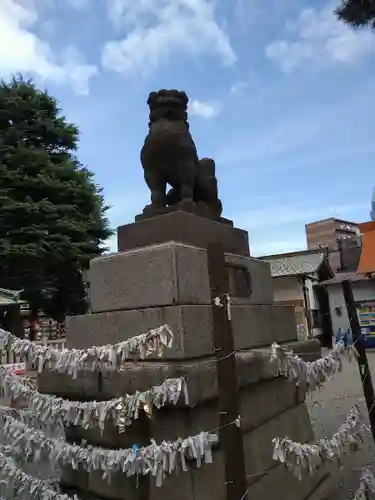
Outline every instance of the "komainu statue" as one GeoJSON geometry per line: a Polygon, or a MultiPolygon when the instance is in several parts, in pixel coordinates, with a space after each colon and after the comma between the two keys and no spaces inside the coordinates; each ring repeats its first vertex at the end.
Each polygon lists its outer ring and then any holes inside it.
{"type": "Polygon", "coordinates": [[[149,131],[141,151],[141,161],[144,171],[145,180],[151,192],[151,204],[144,208],[144,213],[157,213],[168,207],[174,207],[189,211],[194,211],[215,219],[220,219],[222,211],[222,204],[218,197],[217,180],[215,174],[215,162],[211,159],[206,158],[199,160],[196,148],[192,137],[189,131],[187,112],[188,98],[185,92],[174,90],[162,90],[150,93],[147,103],[150,109],[149,120],[149,131]],[[167,194],[167,185],[172,186],[167,194]]]}

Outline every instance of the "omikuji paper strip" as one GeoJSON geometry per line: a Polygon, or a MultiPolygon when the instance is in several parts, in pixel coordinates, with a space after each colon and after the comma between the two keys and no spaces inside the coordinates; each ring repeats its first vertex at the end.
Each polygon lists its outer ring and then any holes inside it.
{"type": "Polygon", "coordinates": [[[7,491],[12,491],[12,493],[16,493],[18,498],[26,499],[61,500],[78,500],[78,496],[70,497],[65,494],[61,494],[51,487],[51,482],[42,480],[31,476],[25,473],[15,465],[12,459],[2,453],[0,449],[0,483],[2,483],[3,496],[7,491]]]}
{"type": "Polygon", "coordinates": [[[69,401],[62,398],[40,393],[31,387],[20,377],[0,367],[0,395],[4,397],[12,397],[15,401],[21,400],[27,403],[28,409],[40,419],[48,427],[52,428],[63,424],[90,427],[98,426],[103,432],[106,420],[111,419],[120,431],[124,431],[126,426],[131,425],[133,419],[137,419],[141,410],[154,407],[159,408],[168,404],[176,405],[183,394],[185,404],[189,403],[186,383],[183,378],[167,379],[161,384],[142,392],[137,391],[135,394],[100,402],[93,401],[87,402],[81,402],[69,401]]]}
{"type": "Polygon", "coordinates": [[[184,439],[180,438],[172,442],[163,441],[159,446],[152,440],[150,445],[145,447],[114,450],[91,446],[70,445],[63,438],[49,438],[43,432],[31,429],[26,425],[4,411],[0,416],[0,420],[5,438],[12,443],[13,447],[22,449],[26,457],[35,461],[43,458],[60,465],[71,465],[73,469],[81,468],[89,472],[101,471],[104,478],[110,479],[111,474],[118,472],[124,473],[128,477],[152,474],[156,479],[156,485],[161,486],[166,475],[182,470],[188,471],[187,460],[194,461],[196,466],[200,467],[203,463],[212,463],[212,445],[218,441],[217,435],[204,432],[184,439]]]}
{"type": "Polygon", "coordinates": [[[303,388],[308,392],[312,392],[319,388],[330,378],[338,372],[342,370],[342,359],[345,353],[356,355],[355,347],[351,347],[346,349],[343,343],[336,344],[331,353],[324,357],[312,362],[306,362],[300,357],[274,343],[271,345],[271,355],[270,362],[277,362],[278,373],[292,381],[296,382],[297,385],[303,388]]]}
{"type": "Polygon", "coordinates": [[[304,474],[314,475],[317,470],[328,463],[334,461],[341,463],[342,459],[347,453],[357,451],[363,442],[363,435],[366,429],[359,411],[358,407],[354,406],[350,411],[345,421],[332,437],[330,440],[325,439],[321,439],[314,444],[304,444],[295,442],[287,438],[276,437],[273,440],[274,449],[273,454],[273,459],[286,465],[300,481],[304,474]]]}
{"type": "Polygon", "coordinates": [[[28,340],[20,339],[14,336],[10,333],[0,329],[2,333],[5,333],[5,343],[11,346],[12,351],[20,356],[22,361],[26,362],[30,365],[36,366],[39,374],[46,368],[62,373],[67,373],[76,378],[80,370],[93,370],[102,369],[115,371],[119,369],[122,363],[132,355],[137,354],[143,359],[154,351],[161,356],[164,348],[172,347],[173,335],[168,325],[164,325],[145,333],[131,338],[113,345],[95,346],[83,350],[71,349],[58,350],[48,346],[38,345],[28,340]]]}

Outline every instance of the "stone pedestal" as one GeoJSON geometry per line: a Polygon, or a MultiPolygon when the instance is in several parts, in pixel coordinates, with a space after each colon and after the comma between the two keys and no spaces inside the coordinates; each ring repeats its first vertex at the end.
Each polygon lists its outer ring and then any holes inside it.
{"type": "Polygon", "coordinates": [[[206,249],[209,243],[217,241],[222,241],[226,252],[240,255],[249,256],[249,250],[248,233],[243,230],[235,228],[230,225],[215,221],[186,212],[178,211],[173,211],[164,215],[156,216],[118,227],[117,232],[118,251],[121,252],[136,248],[141,248],[147,246],[170,241],[175,241],[200,248],[206,249]]]}
{"type": "MultiPolygon", "coordinates": [[[[91,263],[88,277],[90,284],[91,315],[70,317],[67,321],[67,347],[72,348],[81,348],[91,345],[118,342],[166,323],[171,327],[174,334],[174,348],[165,351],[164,359],[189,359],[213,355],[211,305],[207,261],[207,251],[180,243],[170,242],[95,259],[91,263]]],[[[226,260],[231,286],[230,292],[235,346],[238,350],[268,345],[274,341],[281,342],[296,340],[297,336],[294,311],[291,307],[274,305],[272,283],[268,263],[253,258],[226,254],[226,260]]]]}
{"type": "Polygon", "coordinates": [[[196,216],[201,217],[232,226],[233,226],[233,221],[230,220],[223,217],[218,217],[216,210],[211,208],[205,203],[197,203],[193,202],[186,205],[182,208],[180,204],[159,208],[147,206],[143,211],[143,213],[135,216],[135,221],[137,222],[143,220],[152,218],[176,212],[189,213],[196,216]]]}
{"type": "MultiPolygon", "coordinates": [[[[166,323],[170,326],[174,334],[174,344],[171,350],[166,350],[162,359],[151,356],[145,361],[128,361],[120,373],[82,374],[78,380],[52,373],[43,374],[39,380],[40,390],[74,400],[103,400],[145,390],[171,377],[185,377],[190,401],[156,411],[150,421],[143,415],[120,435],[109,422],[103,435],[96,429],[70,428],[66,430],[67,438],[78,443],[82,440],[94,445],[114,448],[148,444],[151,437],[158,442],[189,436],[218,427],[217,384],[216,363],[213,353],[211,303],[207,264],[207,245],[212,241],[221,240],[225,247],[230,289],[232,321],[240,391],[241,417],[250,499],[255,500],[318,500],[323,497],[326,470],[313,479],[307,477],[301,484],[282,466],[272,461],[272,438],[279,434],[303,442],[312,440],[313,436],[310,420],[304,402],[305,394],[293,384],[279,377],[269,362],[269,346],[275,341],[292,347],[299,353],[305,352],[310,360],[319,355],[319,345],[316,341],[298,342],[293,307],[274,305],[269,263],[249,257],[247,232],[220,223],[178,211],[118,228],[119,253],[92,260],[89,271],[91,314],[67,318],[67,348],[78,348],[118,342],[166,323]]],[[[67,492],[76,493],[83,500],[226,500],[223,453],[219,444],[214,451],[213,464],[168,477],[163,488],[156,488],[154,478],[141,478],[139,484],[121,474],[112,477],[110,484],[99,475],[65,468],[61,482],[67,492]]]]}

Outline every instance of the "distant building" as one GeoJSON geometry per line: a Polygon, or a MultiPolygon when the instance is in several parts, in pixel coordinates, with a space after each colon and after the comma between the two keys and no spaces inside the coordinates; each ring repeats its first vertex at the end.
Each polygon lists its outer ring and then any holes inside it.
{"type": "MultiPolygon", "coordinates": [[[[367,347],[375,347],[375,231],[375,220],[358,225],[361,235],[361,247],[359,249],[348,248],[349,262],[346,262],[347,269],[337,272],[334,278],[321,282],[317,287],[325,288],[328,291],[333,331],[336,334],[339,328],[345,331],[350,327],[342,286],[344,280],[350,281],[354,299],[362,332],[364,336],[367,347]]],[[[343,255],[342,260],[345,260],[345,253],[341,252],[343,255]]]]}
{"type": "Polygon", "coordinates": [[[375,221],[375,186],[374,189],[372,199],[371,208],[371,212],[370,217],[371,215],[371,220],[375,221]]]}
{"type": "Polygon", "coordinates": [[[330,319],[328,296],[326,289],[322,287],[315,289],[314,285],[323,280],[331,279],[334,275],[329,263],[327,249],[315,249],[261,257],[260,259],[270,262],[271,275],[273,279],[274,295],[275,304],[294,306],[295,310],[298,334],[300,339],[321,335],[326,339],[323,343],[329,345],[331,341],[332,331],[330,319]]]}
{"type": "MultiPolygon", "coordinates": [[[[362,242],[363,240],[362,250],[358,266],[358,273],[370,276],[371,277],[375,277],[375,221],[371,221],[366,223],[360,224],[360,228],[362,233],[362,242]]],[[[375,301],[375,295],[374,298],[375,301]]]]}
{"type": "MultiPolygon", "coordinates": [[[[367,336],[371,336],[374,340],[375,332],[375,280],[365,275],[354,272],[338,272],[334,278],[320,283],[315,287],[320,288],[325,288],[328,292],[333,333],[336,334],[340,327],[345,332],[350,326],[345,301],[342,288],[342,282],[346,280],[350,281],[362,331],[367,336]]],[[[373,341],[371,347],[375,347],[373,341]]]]}
{"type": "Polygon", "coordinates": [[[355,238],[361,234],[357,223],[356,223],[334,218],[326,219],[307,224],[305,226],[307,241],[307,245],[308,249],[313,249],[321,247],[325,247],[332,251],[339,251],[339,241],[355,238]]]}
{"type": "Polygon", "coordinates": [[[361,239],[359,225],[356,223],[334,218],[328,218],[323,220],[317,221],[306,225],[305,227],[308,249],[327,248],[329,252],[329,259],[332,270],[336,272],[342,270],[352,271],[356,269],[361,251],[361,239]]]}
{"type": "Polygon", "coordinates": [[[22,337],[24,336],[24,332],[21,308],[27,305],[25,301],[21,300],[20,296],[23,290],[17,291],[0,288],[0,327],[13,333],[17,336],[22,337]]]}

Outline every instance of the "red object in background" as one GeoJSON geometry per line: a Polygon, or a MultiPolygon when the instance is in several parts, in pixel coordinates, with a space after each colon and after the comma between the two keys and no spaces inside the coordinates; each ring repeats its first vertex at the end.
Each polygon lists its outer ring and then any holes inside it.
{"type": "Polygon", "coordinates": [[[37,320],[33,320],[35,321],[30,322],[30,327],[34,332],[38,332],[40,329],[40,325],[38,321],[37,320]]]}
{"type": "Polygon", "coordinates": [[[371,274],[375,273],[375,221],[359,224],[359,226],[362,233],[362,251],[359,263],[357,272],[360,274],[371,274]]]}
{"type": "Polygon", "coordinates": [[[0,365],[13,373],[17,375],[25,375],[26,371],[26,364],[24,363],[14,363],[12,364],[8,364],[0,365]]]}

